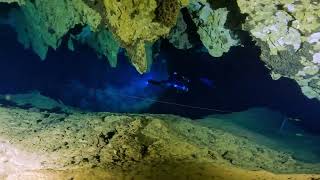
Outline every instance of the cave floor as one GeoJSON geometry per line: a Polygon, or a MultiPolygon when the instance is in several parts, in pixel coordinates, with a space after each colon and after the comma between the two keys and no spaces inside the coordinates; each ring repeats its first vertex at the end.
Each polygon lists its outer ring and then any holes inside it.
{"type": "Polygon", "coordinates": [[[288,153],[279,151],[256,143],[243,136],[237,136],[212,126],[205,126],[199,122],[176,116],[170,115],[135,114],[122,114],[102,112],[101,113],[85,112],[70,108],[43,96],[37,93],[32,93],[27,95],[1,96],[0,115],[0,179],[228,179],[313,179],[320,178],[320,164],[306,163],[295,159],[288,153]]]}

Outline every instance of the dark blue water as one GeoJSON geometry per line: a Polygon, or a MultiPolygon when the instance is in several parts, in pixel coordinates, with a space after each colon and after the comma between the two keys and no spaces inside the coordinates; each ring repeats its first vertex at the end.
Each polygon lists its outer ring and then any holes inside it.
{"type": "MultiPolygon", "coordinates": [[[[303,95],[299,87],[294,81],[287,78],[282,78],[276,81],[271,79],[270,72],[259,58],[260,51],[248,37],[244,47],[233,47],[229,53],[220,58],[214,58],[207,54],[203,53],[198,53],[179,51],[173,48],[168,44],[164,45],[165,50],[163,50],[167,55],[169,66],[172,66],[176,71],[181,72],[195,80],[192,88],[190,94],[172,95],[167,95],[179,102],[198,106],[216,108],[220,110],[231,111],[242,111],[254,107],[265,107],[282,112],[283,114],[292,118],[297,118],[301,120],[304,127],[314,132],[320,132],[319,120],[320,114],[320,101],[313,99],[309,99],[303,95]],[[207,88],[197,81],[201,77],[206,77],[213,80],[215,85],[213,89],[207,88]]],[[[200,116],[211,112],[197,111],[189,111],[184,109],[180,109],[180,114],[186,114],[189,116],[200,116]]]]}
{"type": "Polygon", "coordinates": [[[67,49],[65,44],[56,51],[50,50],[46,60],[42,61],[30,50],[25,50],[16,40],[16,35],[9,27],[1,26],[0,61],[0,90],[1,94],[10,93],[20,93],[32,90],[38,90],[43,94],[62,101],[67,104],[94,111],[135,112],[161,113],[176,114],[196,119],[212,114],[217,114],[240,111],[255,107],[266,107],[280,112],[288,117],[301,119],[301,127],[308,131],[320,134],[320,127],[318,119],[320,115],[320,102],[316,100],[311,100],[303,96],[298,85],[292,80],[284,78],[276,81],[272,80],[267,69],[259,58],[260,51],[248,37],[244,47],[235,47],[227,54],[220,58],[214,58],[205,53],[198,52],[197,50],[183,51],[175,49],[168,42],[163,41],[160,54],[156,59],[154,66],[149,74],[141,76],[129,65],[128,60],[122,52],[119,56],[119,68],[115,69],[111,68],[105,59],[99,59],[93,50],[86,46],[78,45],[76,51],[72,52],[67,49]],[[189,92],[181,92],[168,88],[149,86],[146,83],[148,79],[166,80],[174,71],[190,80],[189,92]],[[203,77],[213,83],[209,86],[202,81],[203,77]]]}

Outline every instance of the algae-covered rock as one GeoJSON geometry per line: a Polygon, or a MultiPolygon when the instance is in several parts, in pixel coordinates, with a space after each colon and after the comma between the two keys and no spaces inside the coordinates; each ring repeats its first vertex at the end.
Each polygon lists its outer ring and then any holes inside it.
{"type": "Polygon", "coordinates": [[[188,49],[192,48],[193,45],[190,43],[189,38],[187,31],[187,25],[185,22],[183,18],[183,15],[180,13],[178,17],[177,23],[175,27],[172,29],[168,37],[167,38],[169,41],[175,48],[180,49],[188,49]]]}
{"type": "Polygon", "coordinates": [[[157,21],[161,22],[163,24],[168,27],[172,27],[175,26],[179,12],[180,12],[180,2],[177,0],[158,0],[158,6],[155,12],[157,21]]]}
{"type": "Polygon", "coordinates": [[[31,48],[39,55],[41,59],[45,59],[49,47],[54,49],[58,48],[64,35],[71,29],[75,27],[75,25],[83,25],[85,24],[89,26],[94,30],[97,28],[101,20],[101,16],[97,12],[90,8],[80,0],[72,0],[68,1],[54,0],[47,1],[39,0],[28,1],[18,9],[13,10],[10,15],[13,20],[13,27],[17,33],[19,42],[23,44],[25,48],[31,48]]]}
{"type": "Polygon", "coordinates": [[[88,44],[98,52],[98,54],[103,55],[107,58],[109,62],[112,67],[116,67],[117,63],[117,57],[120,48],[120,44],[114,39],[113,34],[106,29],[105,28],[96,33],[88,40],[88,44]]]}
{"type": "Polygon", "coordinates": [[[123,47],[126,48],[128,56],[130,57],[132,63],[140,73],[147,72],[149,63],[146,44],[152,44],[161,37],[169,34],[170,30],[175,23],[180,8],[180,4],[178,0],[169,1],[169,0],[162,1],[150,0],[138,0],[134,1],[128,0],[118,1],[108,0],[104,0],[104,3],[106,11],[106,17],[108,26],[118,39],[123,47]]]}
{"type": "Polygon", "coordinates": [[[315,98],[320,99],[320,86],[316,85],[319,83],[310,83],[316,79],[319,79],[320,75],[318,71],[319,67],[319,60],[320,44],[319,40],[320,24],[320,5],[319,1],[307,0],[279,0],[275,1],[265,0],[260,1],[250,0],[237,0],[241,12],[248,15],[245,23],[242,29],[249,31],[254,39],[257,41],[257,45],[261,47],[262,53],[261,58],[273,72],[279,75],[293,79],[300,85],[303,93],[310,98],[315,98]]]}
{"type": "MultiPolygon", "coordinates": [[[[274,150],[266,146],[260,145],[246,137],[233,135],[212,126],[204,126],[203,122],[170,115],[132,114],[82,112],[65,107],[59,111],[54,111],[51,105],[62,106],[53,100],[34,94],[19,95],[12,97],[12,102],[20,103],[29,103],[29,108],[6,105],[2,99],[0,106],[0,166],[0,177],[14,177],[19,174],[21,179],[25,179],[27,173],[40,173],[46,170],[63,171],[76,170],[95,170],[99,169],[103,172],[119,172],[115,179],[124,179],[118,177],[137,177],[142,176],[146,179],[156,179],[165,175],[171,179],[176,176],[182,179],[189,179],[186,177],[198,177],[190,179],[210,179],[210,177],[225,177],[224,173],[219,174],[217,170],[210,174],[202,174],[210,172],[207,167],[223,167],[227,169],[238,168],[246,172],[257,171],[267,171],[275,173],[320,173],[319,164],[312,164],[299,161],[293,158],[290,154],[274,150]],[[45,106],[47,100],[51,107],[45,106]]],[[[85,174],[84,179],[97,176],[97,174],[85,174]]],[[[230,179],[239,179],[238,176],[230,179]]],[[[253,178],[258,176],[249,175],[253,178]]]]}
{"type": "MultiPolygon", "coordinates": [[[[98,53],[108,57],[112,66],[116,65],[115,48],[110,48],[119,44],[126,49],[132,63],[140,73],[147,72],[152,60],[150,53],[152,44],[160,38],[168,35],[171,29],[176,23],[180,8],[188,5],[189,0],[133,0],[135,1],[127,0],[119,1],[107,0],[96,2],[85,0],[75,0],[65,1],[55,0],[49,1],[39,0],[31,1],[13,0],[1,0],[0,2],[4,2],[9,3],[14,2],[18,2],[21,7],[14,10],[10,13],[11,19],[13,20],[11,24],[18,33],[18,40],[27,48],[31,48],[39,55],[41,59],[45,59],[49,47],[56,49],[59,47],[64,36],[77,25],[84,26],[89,26],[92,32],[100,31],[101,33],[96,33],[92,40],[88,42],[98,53]],[[110,46],[105,42],[101,44],[104,39],[109,39],[115,37],[110,46]],[[108,31],[101,31],[99,29],[108,29],[108,31]],[[97,47],[98,43],[102,47],[97,47]]],[[[69,37],[68,45],[70,49],[74,49],[72,41],[69,37]]]]}
{"type": "Polygon", "coordinates": [[[299,50],[301,46],[301,36],[300,32],[296,29],[291,27],[289,27],[289,22],[293,21],[293,19],[289,14],[284,11],[277,11],[275,15],[276,16],[271,16],[268,20],[270,24],[269,26],[266,26],[266,24],[259,24],[255,25],[253,29],[250,31],[254,37],[255,37],[265,42],[267,42],[270,50],[270,54],[273,55],[277,55],[278,51],[282,51],[287,50],[287,46],[292,46],[294,50],[295,51],[299,50]]]}
{"type": "Polygon", "coordinates": [[[214,10],[211,8],[209,3],[202,3],[196,2],[189,5],[189,10],[192,16],[193,20],[198,28],[198,33],[203,44],[207,49],[210,55],[214,57],[219,57],[230,50],[231,47],[237,45],[238,41],[232,38],[231,31],[224,27],[227,19],[228,12],[226,8],[221,8],[214,10]]]}
{"type": "MultiPolygon", "coordinates": [[[[125,171],[134,171],[138,168],[157,167],[161,164],[165,167],[174,164],[185,166],[190,163],[207,163],[212,166],[220,165],[235,166],[253,170],[265,170],[278,173],[312,173],[319,172],[319,164],[310,164],[294,160],[291,155],[259,145],[242,137],[238,137],[214,128],[209,128],[180,117],[167,115],[145,115],[102,113],[88,113],[73,111],[66,113],[52,113],[40,111],[0,107],[1,139],[10,140],[10,144],[21,151],[42,155],[37,158],[41,169],[58,169],[62,170],[97,167],[105,169],[119,168],[125,171]]],[[[163,171],[165,169],[157,169],[163,171]]]]}

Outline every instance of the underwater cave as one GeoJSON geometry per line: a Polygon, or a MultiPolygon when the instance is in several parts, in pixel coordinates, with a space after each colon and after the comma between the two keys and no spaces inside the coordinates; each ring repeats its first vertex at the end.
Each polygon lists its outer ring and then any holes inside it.
{"type": "Polygon", "coordinates": [[[94,179],[121,179],[126,178],[143,179],[252,179],[256,177],[268,179],[305,179],[320,178],[320,80],[320,56],[317,52],[320,46],[320,4],[307,0],[312,8],[307,16],[317,21],[319,25],[307,26],[299,13],[304,11],[304,2],[260,2],[253,0],[246,1],[204,0],[187,1],[183,0],[147,0],[153,3],[118,1],[94,1],[80,0],[44,2],[40,0],[0,0],[0,124],[0,175],[0,179],[25,179],[30,171],[30,178],[41,177],[59,179],[86,179],[90,176],[94,179]],[[58,4],[62,10],[56,10],[58,4]]]}

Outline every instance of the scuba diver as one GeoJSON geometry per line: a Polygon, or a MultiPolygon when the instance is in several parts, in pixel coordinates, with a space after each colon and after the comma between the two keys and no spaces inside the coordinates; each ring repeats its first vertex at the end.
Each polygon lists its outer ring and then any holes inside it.
{"type": "Polygon", "coordinates": [[[148,80],[148,83],[154,85],[167,88],[174,89],[178,92],[183,92],[185,93],[189,91],[189,86],[190,80],[184,76],[180,75],[176,72],[172,73],[167,80],[159,80],[161,81],[153,80],[148,80]]]}
{"type": "Polygon", "coordinates": [[[180,93],[184,93],[189,92],[191,86],[203,87],[207,89],[211,89],[211,90],[215,88],[215,85],[213,81],[205,77],[197,78],[198,79],[193,79],[193,83],[189,83],[191,82],[190,79],[184,76],[180,75],[176,72],[172,73],[167,80],[155,80],[151,79],[146,83],[153,85],[165,88],[174,89],[178,92],[180,93]]]}

